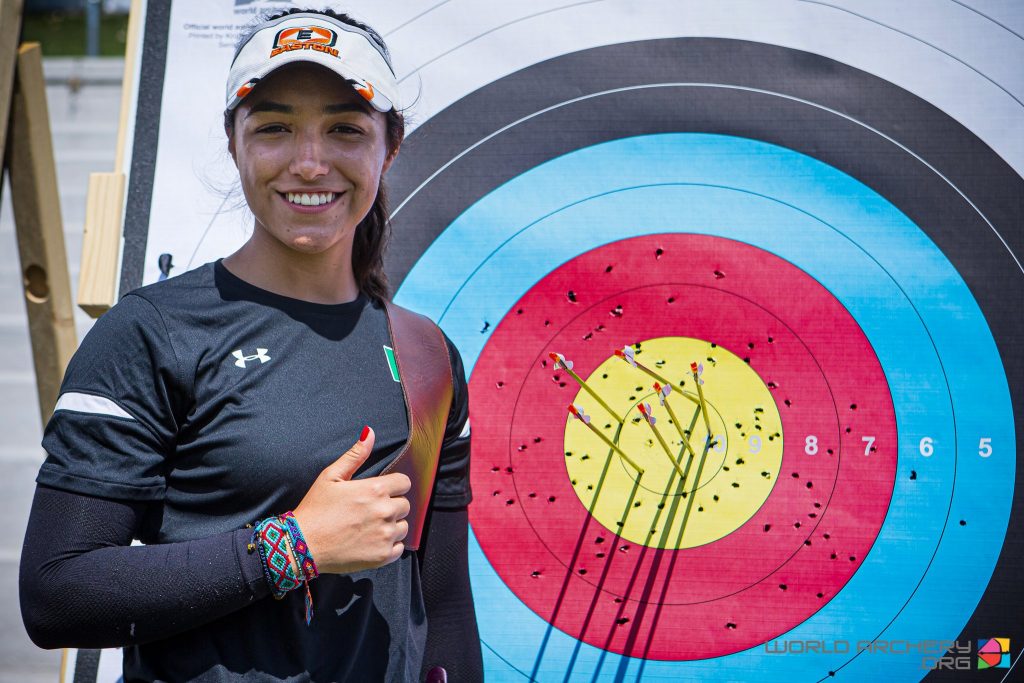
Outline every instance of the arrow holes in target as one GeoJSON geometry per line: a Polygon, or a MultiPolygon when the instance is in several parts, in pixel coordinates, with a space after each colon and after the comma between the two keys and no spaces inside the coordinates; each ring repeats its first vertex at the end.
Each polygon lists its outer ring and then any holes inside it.
{"type": "Polygon", "coordinates": [[[659,235],[608,244],[571,260],[536,283],[493,331],[472,374],[471,407],[480,434],[501,435],[483,440],[477,450],[503,484],[470,511],[475,535],[495,570],[525,604],[575,638],[624,654],[683,659],[740,651],[789,629],[834,596],[859,566],[882,522],[895,471],[895,423],[884,381],[865,382],[883,376],[869,344],[843,307],[810,277],[767,252],[729,240],[691,235],[659,235]],[[636,571],[658,592],[663,618],[656,630],[646,616],[636,571]],[[786,281],[791,292],[784,300],[758,303],[757,282],[786,281]],[[706,636],[676,638],[667,623],[707,624],[706,636]],[[795,330],[774,312],[774,307],[811,327],[795,330]],[[841,343],[807,342],[828,339],[838,327],[841,343]],[[871,445],[862,440],[861,424],[870,425],[871,445]],[[691,580],[713,574],[715,582],[691,580]]]}

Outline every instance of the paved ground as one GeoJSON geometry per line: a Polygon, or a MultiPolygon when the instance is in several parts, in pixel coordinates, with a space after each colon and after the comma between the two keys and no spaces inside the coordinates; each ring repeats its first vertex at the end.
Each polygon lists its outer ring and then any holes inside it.
{"type": "MultiPolygon", "coordinates": [[[[7,624],[0,639],[0,683],[57,683],[59,675],[60,652],[44,651],[34,646],[26,635],[21,621],[17,590],[18,563],[36,475],[42,456],[40,448],[41,428],[12,215],[9,187],[5,182],[0,210],[0,405],[5,406],[0,412],[0,510],[6,519],[8,532],[0,539],[0,623],[7,624]]],[[[45,61],[48,100],[58,173],[59,190],[72,288],[77,288],[88,174],[113,170],[121,87],[122,60],[82,60],[56,59],[45,61]],[[81,78],[80,88],[70,88],[76,76],[81,78]]],[[[75,314],[79,336],[84,335],[92,321],[80,311],[75,314]]]]}

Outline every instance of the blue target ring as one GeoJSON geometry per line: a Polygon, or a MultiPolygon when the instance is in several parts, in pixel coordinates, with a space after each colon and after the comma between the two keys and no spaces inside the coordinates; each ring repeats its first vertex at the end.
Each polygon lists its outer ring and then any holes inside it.
{"type": "MultiPolygon", "coordinates": [[[[534,283],[567,260],[590,249],[628,237],[665,232],[699,233],[737,239],[780,256],[805,271],[835,296],[857,320],[875,350],[889,383],[898,424],[899,460],[891,507],[872,551],[846,587],[820,611],[778,640],[807,641],[923,640],[956,638],[975,608],[994,569],[1007,528],[1013,493],[1016,448],[1011,403],[1005,373],[985,318],[959,274],[925,234],[889,202],[858,181],[821,162],[779,146],[730,136],[678,133],[627,138],[580,149],[533,168],[496,189],[460,215],[422,256],[403,282],[395,300],[435,317],[461,350],[469,373],[487,340],[481,322],[497,323],[534,283]],[[983,438],[993,450],[991,457],[978,455],[983,438]]],[[[894,654],[819,653],[780,658],[759,647],[712,660],[674,662],[633,660],[576,642],[529,611],[505,586],[473,540],[471,569],[475,590],[487,597],[487,609],[478,615],[490,671],[507,670],[511,681],[536,668],[538,651],[545,652],[539,673],[572,670],[598,681],[632,677],[703,680],[742,675],[756,669],[772,677],[816,678],[838,668],[858,679],[922,677],[921,658],[894,654]]]]}

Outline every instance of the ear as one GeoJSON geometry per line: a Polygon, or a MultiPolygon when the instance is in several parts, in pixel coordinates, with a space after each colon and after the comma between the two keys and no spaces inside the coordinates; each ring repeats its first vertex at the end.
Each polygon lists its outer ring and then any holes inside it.
{"type": "Polygon", "coordinates": [[[235,129],[233,126],[232,128],[227,128],[225,129],[228,139],[228,150],[237,169],[237,160],[234,133],[235,129]]]}
{"type": "Polygon", "coordinates": [[[226,112],[224,118],[224,128],[228,143],[228,150],[236,167],[238,166],[237,157],[237,153],[235,141],[235,134],[238,128],[236,124],[238,107],[230,112],[226,112]]]}
{"type": "Polygon", "coordinates": [[[401,144],[401,142],[395,149],[388,153],[384,161],[381,173],[382,175],[387,172],[393,162],[398,155],[401,144]]]}

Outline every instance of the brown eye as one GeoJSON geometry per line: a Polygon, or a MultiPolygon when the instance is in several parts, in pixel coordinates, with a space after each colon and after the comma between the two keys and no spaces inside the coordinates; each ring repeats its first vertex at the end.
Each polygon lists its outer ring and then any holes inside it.
{"type": "Polygon", "coordinates": [[[270,124],[272,125],[263,126],[256,131],[259,133],[275,133],[286,132],[286,128],[282,125],[278,124],[270,124]]]}

